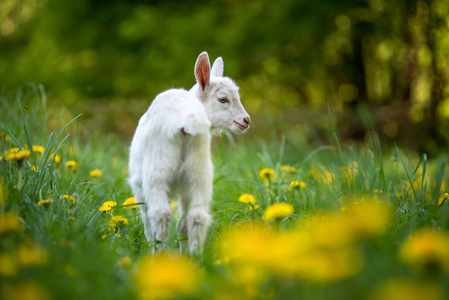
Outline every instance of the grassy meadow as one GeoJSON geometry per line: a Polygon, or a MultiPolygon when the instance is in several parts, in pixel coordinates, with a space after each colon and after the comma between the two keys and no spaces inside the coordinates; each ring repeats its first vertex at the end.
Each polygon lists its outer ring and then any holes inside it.
{"type": "Polygon", "coordinates": [[[447,155],[436,157],[404,150],[392,145],[382,145],[374,132],[371,140],[357,146],[347,146],[338,141],[338,129],[329,132],[333,144],[314,147],[291,133],[287,136],[255,141],[225,134],[214,141],[212,149],[215,171],[212,219],[203,256],[193,257],[179,251],[179,241],[185,238],[176,233],[178,203],[175,198],[171,203],[176,215],[164,253],[152,256],[152,249],[145,239],[139,211],[126,180],[129,141],[97,133],[81,140],[77,133],[78,119],[47,127],[46,93],[41,86],[31,86],[11,95],[3,94],[0,103],[0,299],[264,299],[447,299],[449,292],[449,185],[446,165],[447,155]]]}

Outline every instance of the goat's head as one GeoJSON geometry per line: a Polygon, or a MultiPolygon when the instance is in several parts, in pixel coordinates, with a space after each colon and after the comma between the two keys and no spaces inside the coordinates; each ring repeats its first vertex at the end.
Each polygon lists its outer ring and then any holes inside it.
{"type": "Polygon", "coordinates": [[[234,133],[241,133],[249,129],[250,123],[250,117],[241,104],[238,87],[233,80],[227,77],[223,77],[223,73],[224,65],[221,57],[217,58],[211,68],[207,52],[204,52],[199,55],[195,65],[195,75],[197,83],[192,89],[196,96],[202,101],[212,125],[213,131],[230,131],[234,133]]]}

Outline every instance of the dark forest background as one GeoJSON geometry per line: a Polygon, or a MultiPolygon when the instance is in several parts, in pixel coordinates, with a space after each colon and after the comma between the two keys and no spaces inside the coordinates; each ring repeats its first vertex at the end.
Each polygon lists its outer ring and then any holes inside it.
{"type": "Polygon", "coordinates": [[[449,139],[449,99],[448,95],[449,39],[449,2],[444,0],[395,0],[322,0],[198,1],[82,0],[73,1],[51,0],[1,0],[0,5],[0,86],[4,93],[18,88],[28,81],[41,84],[47,89],[47,106],[54,115],[49,122],[57,122],[62,107],[67,107],[64,115],[67,120],[81,112],[85,121],[81,132],[96,130],[118,134],[127,139],[131,137],[139,118],[156,94],[171,87],[191,87],[194,83],[193,67],[199,52],[207,50],[212,60],[221,55],[225,62],[225,74],[233,78],[240,85],[242,100],[253,120],[253,128],[248,138],[277,134],[297,135],[312,142],[325,140],[334,120],[340,138],[347,143],[362,141],[374,130],[385,141],[432,153],[446,149],[449,139]]]}

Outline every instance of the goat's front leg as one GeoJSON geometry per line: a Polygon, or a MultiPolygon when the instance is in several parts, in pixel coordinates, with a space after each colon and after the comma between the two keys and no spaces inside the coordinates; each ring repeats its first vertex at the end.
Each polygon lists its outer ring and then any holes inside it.
{"type": "Polygon", "coordinates": [[[209,214],[209,207],[212,196],[213,172],[212,163],[210,159],[210,153],[207,151],[199,151],[196,155],[192,155],[188,160],[190,172],[188,176],[189,190],[187,199],[189,205],[183,204],[183,206],[188,206],[188,210],[185,221],[187,226],[190,253],[195,254],[201,254],[203,250],[204,244],[206,239],[207,229],[211,221],[211,218],[209,214]]]}
{"type": "Polygon", "coordinates": [[[150,225],[151,235],[149,242],[153,242],[153,252],[157,252],[161,251],[169,234],[171,222],[173,217],[173,213],[169,204],[169,201],[164,181],[152,179],[154,180],[147,180],[144,188],[144,192],[146,196],[147,216],[150,225]]]}

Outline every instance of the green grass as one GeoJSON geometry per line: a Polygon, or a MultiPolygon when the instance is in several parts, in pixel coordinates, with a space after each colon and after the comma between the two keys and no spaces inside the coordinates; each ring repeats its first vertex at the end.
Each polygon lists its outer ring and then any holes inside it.
{"type": "MultiPolygon", "coordinates": [[[[448,296],[449,283],[444,261],[436,260],[432,269],[409,266],[398,259],[399,248],[410,234],[421,228],[432,228],[445,232],[449,229],[449,208],[448,200],[439,205],[439,199],[449,188],[445,166],[447,156],[431,158],[424,154],[405,153],[395,146],[382,146],[373,134],[373,149],[363,144],[349,147],[339,143],[335,128],[331,133],[334,144],[314,148],[295,135],[267,140],[250,141],[244,136],[236,137],[226,134],[214,141],[212,149],[215,169],[213,202],[211,208],[214,220],[210,227],[203,256],[190,258],[205,275],[199,289],[191,298],[225,298],[232,291],[242,298],[311,299],[358,299],[372,296],[382,284],[398,277],[416,284],[426,283],[434,284],[448,296]],[[321,212],[337,212],[355,201],[363,202],[370,197],[387,204],[393,213],[393,218],[387,230],[378,236],[357,243],[357,249],[364,259],[363,267],[354,275],[330,282],[312,282],[294,277],[272,274],[263,280],[252,284],[253,291],[236,277],[235,266],[216,263],[226,258],[218,250],[222,234],[235,224],[263,222],[277,232],[290,232],[301,226],[301,222],[321,212]],[[295,213],[272,222],[265,222],[263,215],[266,208],[277,202],[286,202],[293,205],[295,213]],[[250,211],[248,205],[237,201],[244,192],[255,196],[258,209],[250,211]],[[275,177],[268,183],[258,176],[262,168],[274,169],[275,177]],[[289,185],[293,180],[304,181],[306,188],[288,190],[289,185]],[[280,170],[284,164],[297,169],[292,173],[280,170]],[[346,171],[349,166],[355,173],[346,171]]],[[[105,136],[95,132],[84,141],[77,136],[76,129],[77,120],[60,124],[54,128],[47,128],[46,96],[43,87],[30,85],[13,95],[3,95],[1,100],[0,154],[8,152],[12,147],[32,149],[33,144],[46,147],[44,153],[33,153],[21,164],[6,159],[5,154],[0,161],[1,199],[0,216],[12,212],[20,215],[21,229],[0,232],[0,295],[5,299],[11,291],[26,298],[21,292],[29,291],[39,299],[46,299],[45,294],[53,299],[133,299],[138,297],[138,289],[134,283],[137,263],[150,254],[152,249],[145,240],[139,214],[122,206],[123,202],[133,195],[126,181],[128,144],[112,135],[105,136]],[[119,215],[127,218],[130,223],[113,232],[109,230],[110,217],[119,215]],[[37,244],[41,251],[29,252],[24,256],[36,259],[29,264],[21,262],[20,248],[37,244]],[[99,213],[98,208],[106,201],[113,201],[118,204],[110,213],[99,213]],[[131,259],[131,267],[119,268],[116,263],[126,256],[131,259]],[[77,170],[74,172],[65,166],[66,161],[77,161],[77,170]],[[76,204],[62,201],[63,194],[76,197],[76,204]],[[101,169],[104,175],[98,178],[89,175],[92,169],[101,169]],[[38,202],[47,199],[54,199],[48,206],[39,206],[38,202]],[[61,156],[61,162],[57,163],[51,158],[54,152],[61,156]],[[6,261],[12,262],[12,271],[8,273],[5,266],[6,261]]],[[[176,219],[166,247],[177,252],[180,237],[176,235],[176,219]]]]}

